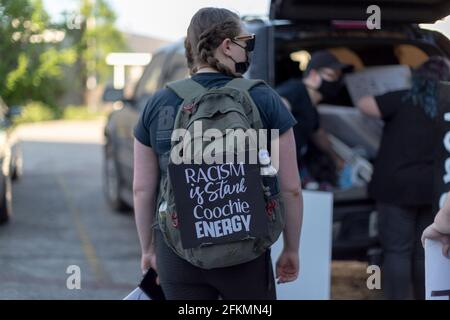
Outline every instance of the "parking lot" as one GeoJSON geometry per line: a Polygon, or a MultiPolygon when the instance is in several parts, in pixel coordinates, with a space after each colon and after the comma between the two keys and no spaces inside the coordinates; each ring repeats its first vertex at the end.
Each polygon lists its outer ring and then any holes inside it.
{"type": "Polygon", "coordinates": [[[139,246],[132,215],[112,213],[103,198],[101,182],[102,133],[103,121],[88,121],[86,122],[52,122],[36,125],[28,125],[20,128],[19,132],[23,140],[24,173],[22,178],[13,184],[13,206],[14,214],[10,223],[0,228],[0,299],[121,299],[139,282],[139,246]],[[81,276],[81,289],[69,290],[65,284],[69,275],[65,272],[70,265],[80,266],[81,276]]]}

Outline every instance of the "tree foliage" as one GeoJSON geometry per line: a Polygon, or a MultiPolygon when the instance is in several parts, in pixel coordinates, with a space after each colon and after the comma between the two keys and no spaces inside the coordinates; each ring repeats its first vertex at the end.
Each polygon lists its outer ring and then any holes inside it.
{"type": "MultiPolygon", "coordinates": [[[[52,22],[43,5],[42,0],[0,0],[0,95],[8,105],[25,103],[32,100],[55,106],[59,97],[68,90],[73,90],[75,81],[83,90],[88,75],[94,74],[100,82],[107,80],[111,72],[111,67],[106,65],[105,60],[107,53],[124,49],[124,40],[122,35],[115,27],[116,15],[105,0],[75,0],[78,6],[77,14],[81,14],[81,23],[78,29],[69,28],[67,21],[56,23],[52,22]],[[95,24],[88,27],[89,18],[94,18],[95,24]]],[[[67,18],[74,15],[66,15],[67,18]]]]}

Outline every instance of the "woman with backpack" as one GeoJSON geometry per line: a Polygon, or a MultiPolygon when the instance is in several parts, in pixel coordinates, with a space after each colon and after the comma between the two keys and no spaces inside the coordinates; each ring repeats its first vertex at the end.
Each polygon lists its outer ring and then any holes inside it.
{"type": "MultiPolygon", "coordinates": [[[[168,159],[164,157],[171,149],[171,140],[175,119],[180,107],[186,100],[183,94],[193,94],[188,89],[182,87],[179,91],[171,85],[167,88],[157,91],[148,102],[143,111],[135,128],[134,157],[134,200],[135,216],[142,252],[141,267],[143,272],[151,268],[157,271],[159,282],[167,299],[255,299],[276,299],[276,294],[269,247],[249,261],[223,267],[203,268],[188,261],[182,257],[161,227],[157,212],[161,212],[160,193],[164,187],[159,185],[161,177],[167,173],[168,159]]],[[[216,8],[203,8],[193,16],[188,28],[185,42],[186,56],[194,89],[203,88],[207,90],[224,87],[242,77],[249,65],[249,52],[254,49],[255,36],[247,33],[238,15],[226,9],[216,8]]],[[[303,207],[300,179],[298,173],[295,144],[292,128],[296,122],[285,107],[279,95],[263,82],[249,84],[246,92],[259,114],[262,129],[279,129],[279,162],[274,164],[278,169],[280,195],[284,206],[284,246],[281,254],[276,263],[276,276],[279,283],[294,281],[298,277],[299,267],[299,246],[303,207]]],[[[272,202],[265,208],[270,214],[274,207],[272,202]]],[[[177,221],[172,215],[173,227],[177,227],[177,221]]]]}

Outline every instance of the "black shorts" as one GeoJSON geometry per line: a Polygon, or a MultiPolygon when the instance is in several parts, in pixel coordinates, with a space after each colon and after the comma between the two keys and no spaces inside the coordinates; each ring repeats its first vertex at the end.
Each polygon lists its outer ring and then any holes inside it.
{"type": "Polygon", "coordinates": [[[160,280],[166,299],[173,300],[216,300],[220,298],[226,300],[276,300],[276,291],[270,251],[269,249],[259,257],[249,262],[234,266],[207,270],[194,266],[174,253],[167,245],[160,231],[155,229],[155,241],[158,273],[160,280]]]}

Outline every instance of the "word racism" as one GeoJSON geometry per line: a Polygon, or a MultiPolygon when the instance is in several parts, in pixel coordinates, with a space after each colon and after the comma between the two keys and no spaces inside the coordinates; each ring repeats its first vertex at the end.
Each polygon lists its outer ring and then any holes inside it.
{"type": "Polygon", "coordinates": [[[246,237],[264,235],[267,231],[267,222],[264,214],[254,214],[265,212],[264,201],[261,185],[259,165],[239,163],[231,163],[210,165],[202,164],[184,164],[176,165],[169,163],[169,173],[171,181],[177,182],[172,184],[179,222],[180,232],[182,243],[185,249],[196,247],[204,243],[222,243],[237,240],[241,240],[246,237]]]}
{"type": "Polygon", "coordinates": [[[211,166],[204,170],[201,168],[194,169],[190,168],[185,169],[185,182],[191,186],[189,196],[193,200],[198,204],[193,209],[193,214],[196,220],[195,225],[197,238],[208,237],[220,237],[244,230],[250,232],[250,206],[248,202],[239,200],[235,202],[229,200],[225,205],[209,208],[203,206],[206,196],[209,203],[246,192],[247,188],[245,185],[245,171],[244,164],[227,164],[211,166]],[[239,183],[229,184],[227,178],[236,177],[240,179],[239,183]]]}
{"type": "Polygon", "coordinates": [[[171,141],[173,145],[170,155],[172,164],[219,164],[235,162],[239,163],[258,164],[258,149],[267,149],[269,136],[271,141],[272,159],[278,159],[279,133],[279,129],[271,129],[270,132],[266,129],[248,129],[245,131],[242,129],[226,129],[224,133],[221,130],[212,128],[208,129],[203,132],[202,121],[194,121],[192,135],[188,130],[181,128],[173,130],[171,137],[171,141]],[[235,160],[235,154],[237,151],[237,160],[235,160]],[[247,155],[248,159],[244,159],[247,155]]]}

